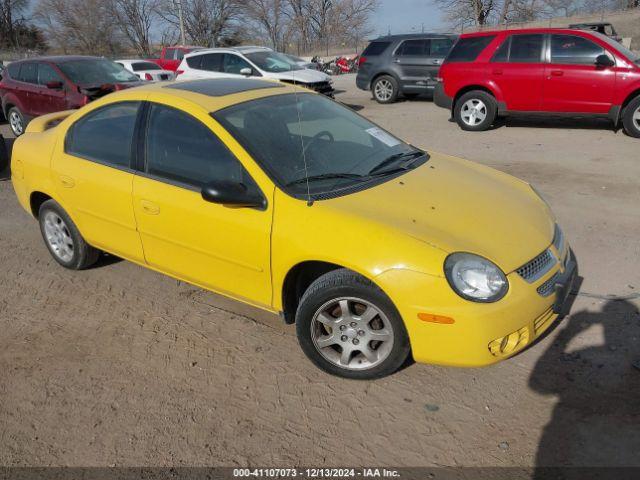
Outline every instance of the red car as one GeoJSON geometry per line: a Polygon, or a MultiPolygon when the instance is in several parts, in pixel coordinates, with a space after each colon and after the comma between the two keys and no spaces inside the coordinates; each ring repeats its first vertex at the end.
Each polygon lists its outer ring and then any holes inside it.
{"type": "Polygon", "coordinates": [[[57,57],[43,57],[13,62],[3,71],[0,83],[0,93],[2,109],[14,134],[18,136],[23,133],[29,120],[34,117],[53,112],[77,108],[110,92],[141,84],[139,78],[114,62],[98,57],[70,56],[59,56],[57,57]]]}
{"type": "Polygon", "coordinates": [[[580,116],[595,116],[609,118],[616,126],[621,123],[628,135],[640,138],[640,58],[622,45],[599,33],[590,31],[548,28],[470,33],[461,36],[445,60],[440,70],[439,81],[434,93],[434,100],[437,105],[451,110],[453,117],[463,130],[480,131],[490,128],[498,116],[521,114],[534,114],[580,116]]]}
{"type": "Polygon", "coordinates": [[[165,70],[176,71],[182,60],[186,54],[203,48],[204,47],[192,46],[172,46],[170,47],[163,47],[159,58],[155,59],[147,59],[156,63],[165,70]]]}

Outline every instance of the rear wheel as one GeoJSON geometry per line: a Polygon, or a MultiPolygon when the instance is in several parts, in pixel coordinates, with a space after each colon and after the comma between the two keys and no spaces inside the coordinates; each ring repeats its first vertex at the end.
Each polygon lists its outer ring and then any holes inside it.
{"type": "Polygon", "coordinates": [[[1,173],[5,170],[8,165],[8,150],[7,152],[6,144],[4,139],[0,134],[0,173],[1,173]]]}
{"type": "Polygon", "coordinates": [[[42,235],[48,249],[55,260],[64,267],[75,270],[80,270],[90,267],[99,259],[100,251],[89,245],[84,239],[71,219],[62,207],[53,200],[48,200],[41,205],[38,216],[42,235]]]}
{"type": "Polygon", "coordinates": [[[479,90],[468,92],[461,96],[457,101],[454,108],[454,117],[459,126],[464,130],[469,131],[483,131],[489,129],[496,119],[497,113],[497,103],[494,97],[486,92],[479,90]]]}
{"type": "Polygon", "coordinates": [[[374,80],[372,87],[373,98],[379,103],[386,104],[395,102],[398,96],[398,85],[395,79],[388,75],[383,75],[374,80]]]}
{"type": "Polygon", "coordinates": [[[7,115],[9,124],[13,134],[17,137],[23,134],[25,129],[25,124],[24,117],[22,113],[18,107],[11,107],[8,111],[7,115]]]}
{"type": "Polygon", "coordinates": [[[352,271],[341,269],[325,274],[312,283],[301,299],[296,315],[296,327],[298,339],[303,351],[315,365],[331,374],[352,379],[371,379],[383,377],[396,371],[406,360],[410,352],[409,341],[402,319],[390,299],[373,283],[352,271]]]}
{"type": "Polygon", "coordinates": [[[640,138],[640,96],[638,96],[629,103],[625,108],[623,115],[623,124],[625,132],[630,136],[637,138],[640,138]]]}

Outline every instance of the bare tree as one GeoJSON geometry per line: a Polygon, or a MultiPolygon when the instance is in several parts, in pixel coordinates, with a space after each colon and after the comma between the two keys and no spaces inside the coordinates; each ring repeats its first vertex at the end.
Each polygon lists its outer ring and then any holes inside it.
{"type": "Polygon", "coordinates": [[[24,12],[28,6],[28,0],[0,0],[0,43],[6,45],[15,46],[17,39],[16,35],[18,26],[21,19],[17,17],[24,12]]]}
{"type": "Polygon", "coordinates": [[[117,35],[115,23],[108,4],[100,0],[40,0],[34,12],[34,17],[39,23],[53,44],[65,53],[114,54],[120,50],[120,43],[117,35]]]}
{"type": "MultiPolygon", "coordinates": [[[[201,46],[215,46],[221,37],[234,34],[233,21],[238,15],[240,2],[236,0],[182,0],[185,31],[190,41],[201,46]]],[[[176,6],[175,0],[162,0],[158,11],[163,20],[170,26],[175,29],[179,28],[178,10],[176,6]]]]}
{"type": "Polygon", "coordinates": [[[120,31],[140,56],[149,56],[151,53],[151,31],[157,17],[157,11],[159,4],[159,0],[111,0],[110,6],[117,24],[117,26],[120,31]]]}
{"type": "Polygon", "coordinates": [[[286,5],[284,0],[246,0],[243,2],[245,14],[255,22],[273,48],[281,51],[286,49],[286,39],[289,27],[286,23],[285,9],[286,5]]]}

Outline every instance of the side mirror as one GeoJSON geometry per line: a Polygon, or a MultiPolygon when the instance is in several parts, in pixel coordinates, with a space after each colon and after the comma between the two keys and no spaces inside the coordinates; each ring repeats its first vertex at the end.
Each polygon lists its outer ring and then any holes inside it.
{"type": "Polygon", "coordinates": [[[52,82],[48,82],[44,85],[49,89],[53,89],[56,90],[64,88],[63,87],[63,82],[59,81],[50,81],[52,82]]]}
{"type": "Polygon", "coordinates": [[[252,76],[253,72],[254,71],[250,68],[246,67],[240,70],[240,74],[247,77],[252,76]]]}
{"type": "Polygon", "coordinates": [[[265,208],[266,202],[262,195],[249,192],[248,188],[244,184],[228,181],[216,181],[208,184],[203,187],[201,193],[203,199],[208,202],[225,205],[225,206],[239,208],[265,208]]]}
{"type": "Polygon", "coordinates": [[[605,54],[604,54],[597,56],[595,63],[597,67],[603,68],[607,68],[615,66],[615,61],[605,54]]]}

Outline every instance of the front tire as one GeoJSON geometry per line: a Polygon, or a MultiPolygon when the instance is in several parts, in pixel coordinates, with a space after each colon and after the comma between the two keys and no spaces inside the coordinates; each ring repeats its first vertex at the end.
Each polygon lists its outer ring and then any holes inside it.
{"type": "Polygon", "coordinates": [[[11,129],[14,135],[18,137],[24,133],[25,129],[25,122],[24,117],[22,113],[19,108],[14,106],[9,109],[7,114],[7,118],[11,129]]]}
{"type": "Polygon", "coordinates": [[[497,103],[494,97],[488,93],[480,90],[476,90],[465,93],[457,100],[454,109],[454,117],[460,128],[466,131],[484,131],[490,128],[494,122],[497,116],[497,103]]]}
{"type": "Polygon", "coordinates": [[[41,205],[38,216],[41,232],[46,245],[53,258],[63,267],[74,270],[80,270],[85,269],[96,263],[100,255],[100,251],[91,246],[86,242],[69,216],[61,206],[53,200],[48,200],[41,205]]]}
{"type": "Polygon", "coordinates": [[[304,353],[316,366],[333,375],[353,379],[374,379],[390,375],[403,365],[410,353],[409,339],[403,322],[397,310],[387,295],[369,280],[349,270],[339,269],[325,274],[312,283],[302,297],[296,313],[296,329],[299,342],[304,353]]]}
{"type": "Polygon", "coordinates": [[[372,87],[372,93],[375,100],[381,104],[395,103],[399,93],[399,88],[396,80],[392,76],[386,75],[382,75],[374,80],[372,87]]]}
{"type": "Polygon", "coordinates": [[[625,108],[623,114],[623,124],[625,132],[631,137],[640,138],[640,96],[638,96],[629,103],[625,108]]]}

